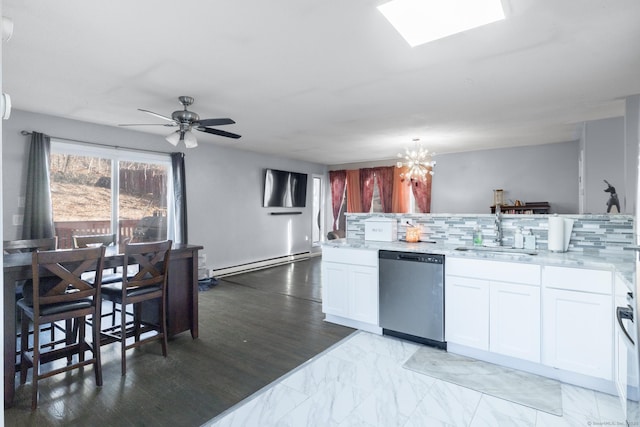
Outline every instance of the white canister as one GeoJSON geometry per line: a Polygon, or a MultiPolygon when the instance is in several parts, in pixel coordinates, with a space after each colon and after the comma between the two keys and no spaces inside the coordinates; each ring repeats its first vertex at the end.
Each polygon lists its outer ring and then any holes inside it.
{"type": "Polygon", "coordinates": [[[380,217],[378,218],[370,218],[365,220],[365,240],[374,241],[381,241],[390,242],[398,240],[398,221],[393,218],[386,218],[380,217]]]}

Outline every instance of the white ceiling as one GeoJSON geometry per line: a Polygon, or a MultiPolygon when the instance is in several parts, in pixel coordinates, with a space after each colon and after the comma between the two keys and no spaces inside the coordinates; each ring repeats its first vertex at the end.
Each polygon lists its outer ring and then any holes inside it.
{"type": "MultiPolygon", "coordinates": [[[[231,117],[238,123],[218,128],[243,135],[238,141],[197,132],[199,144],[218,144],[326,164],[391,159],[416,136],[437,153],[575,140],[582,121],[624,115],[623,97],[640,93],[640,0],[503,0],[508,19],[411,49],[375,7],[388,0],[135,0],[88,1],[84,0],[3,0],[2,15],[14,19],[14,37],[3,45],[3,91],[11,95],[14,108],[113,126],[122,123],[165,123],[136,109],[143,108],[168,116],[178,108],[177,95],[195,96],[193,110],[203,118],[231,117]]],[[[171,148],[162,136],[172,129],[160,126],[136,128],[158,134],[158,146],[171,148]]]]}

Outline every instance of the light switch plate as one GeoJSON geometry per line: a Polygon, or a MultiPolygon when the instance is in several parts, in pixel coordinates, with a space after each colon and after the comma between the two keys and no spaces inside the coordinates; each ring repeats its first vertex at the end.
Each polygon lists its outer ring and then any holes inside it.
{"type": "Polygon", "coordinates": [[[23,223],[24,215],[20,214],[14,214],[13,217],[13,221],[12,221],[14,226],[21,226],[23,223]]]}

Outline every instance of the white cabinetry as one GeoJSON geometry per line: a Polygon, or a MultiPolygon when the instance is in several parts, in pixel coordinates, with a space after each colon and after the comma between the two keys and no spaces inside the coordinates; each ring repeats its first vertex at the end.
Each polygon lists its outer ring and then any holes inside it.
{"type": "Polygon", "coordinates": [[[322,277],[323,311],[326,315],[327,320],[335,323],[379,333],[378,322],[378,250],[343,248],[323,247],[322,277]]]}
{"type": "Polygon", "coordinates": [[[490,351],[501,354],[536,362],[540,362],[540,288],[536,286],[509,283],[491,282],[490,299],[491,308],[490,313],[490,351]]]}
{"type": "MultiPolygon", "coordinates": [[[[489,286],[486,281],[465,277],[454,276],[447,274],[445,281],[445,338],[447,342],[451,342],[487,351],[489,350],[489,286]]],[[[449,270],[448,263],[447,259],[447,270],[449,270]]]]}
{"type": "Polygon", "coordinates": [[[536,362],[540,362],[540,266],[528,264],[483,260],[448,258],[446,263],[445,298],[445,329],[447,342],[453,343],[486,351],[536,362]]]}
{"type": "Polygon", "coordinates": [[[595,377],[611,380],[613,375],[613,325],[612,272],[600,270],[558,267],[550,266],[543,269],[543,364],[553,367],[595,377]]]}

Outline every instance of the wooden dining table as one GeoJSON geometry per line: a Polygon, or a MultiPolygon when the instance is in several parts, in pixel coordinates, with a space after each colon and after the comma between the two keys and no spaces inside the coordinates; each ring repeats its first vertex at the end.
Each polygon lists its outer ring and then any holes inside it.
{"type": "MultiPolygon", "coordinates": [[[[203,247],[198,245],[174,244],[171,249],[167,293],[167,330],[170,337],[185,331],[189,330],[193,339],[198,338],[198,253],[203,247]]],[[[12,407],[15,391],[16,355],[16,300],[15,296],[16,282],[27,279],[32,278],[32,253],[17,253],[15,254],[5,254],[3,258],[4,282],[4,408],[12,407]]],[[[118,246],[111,246],[106,248],[104,268],[114,268],[123,266],[123,254],[118,253],[118,246]]]]}

